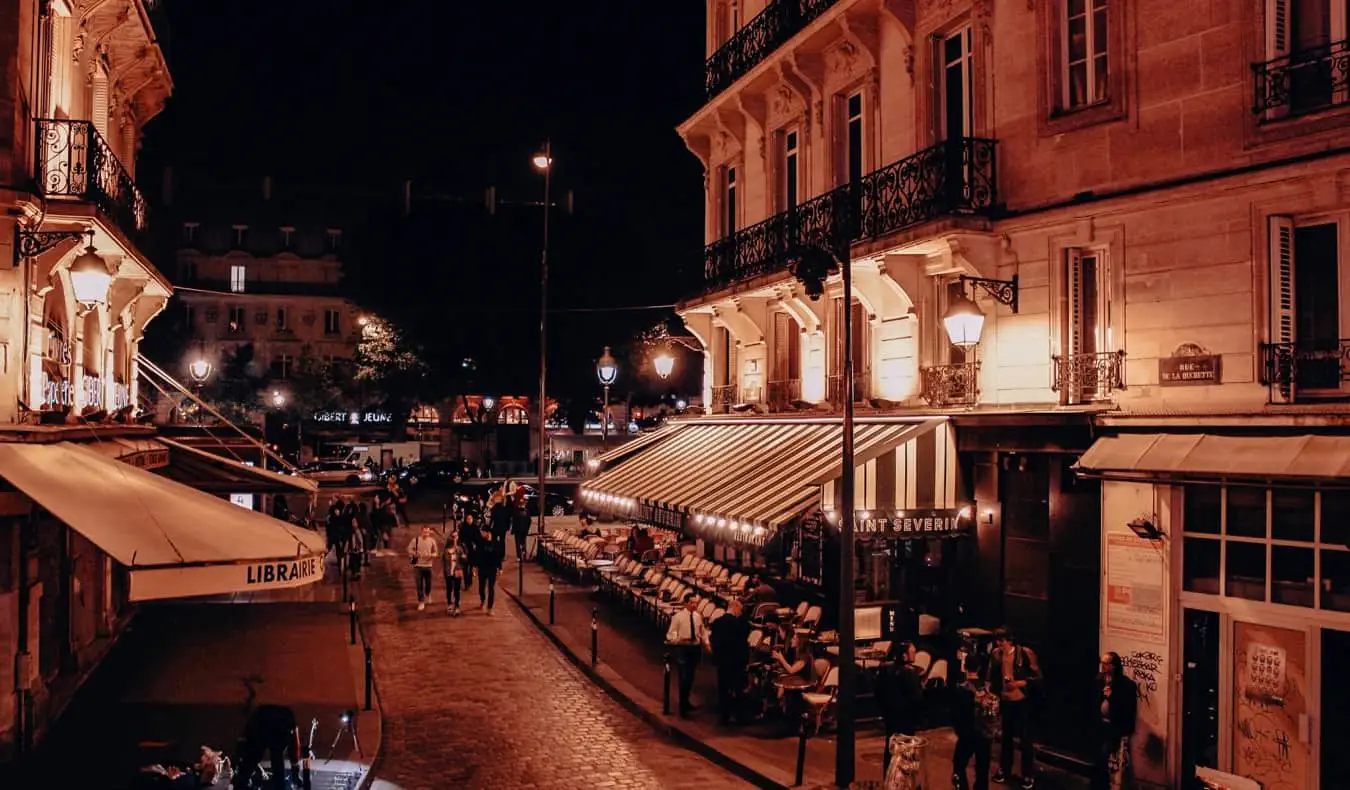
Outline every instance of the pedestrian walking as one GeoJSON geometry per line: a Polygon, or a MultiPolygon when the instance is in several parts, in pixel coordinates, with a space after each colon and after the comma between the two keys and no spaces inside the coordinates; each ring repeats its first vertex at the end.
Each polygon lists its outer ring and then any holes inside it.
{"type": "Polygon", "coordinates": [[[988,790],[992,744],[1000,735],[1000,698],[992,690],[984,676],[984,669],[977,656],[967,656],[964,668],[964,681],[952,690],[951,721],[957,740],[953,756],[953,790],[988,790]],[[975,765],[975,778],[972,786],[968,779],[968,767],[973,757],[975,765]]]}
{"type": "Polygon", "coordinates": [[[1100,656],[1098,683],[1099,691],[1099,749],[1092,784],[1093,790],[1128,790],[1134,786],[1130,762],[1130,742],[1137,724],[1138,686],[1134,681],[1125,676],[1121,657],[1113,651],[1100,656]]]}
{"type": "Polygon", "coordinates": [[[696,709],[690,698],[697,667],[701,659],[702,652],[710,639],[702,617],[696,610],[696,596],[690,592],[684,599],[685,609],[673,615],[665,640],[676,652],[679,681],[679,717],[685,718],[696,709]]]}
{"type": "Polygon", "coordinates": [[[424,611],[431,594],[432,569],[435,561],[440,553],[439,548],[431,527],[427,525],[422,527],[420,534],[409,543],[407,553],[413,566],[418,600],[418,611],[424,611]]]}
{"type": "Polygon", "coordinates": [[[1033,650],[1016,642],[1009,629],[1001,628],[995,631],[995,647],[991,652],[987,674],[991,688],[1000,695],[1002,728],[999,769],[993,776],[994,783],[1005,784],[1013,778],[1014,739],[1020,740],[1021,764],[1021,788],[1028,790],[1035,787],[1036,779],[1035,760],[1036,746],[1032,730],[1033,716],[1032,706],[1042,677],[1037,657],[1033,650]]]}
{"type": "Polygon", "coordinates": [[[505,531],[499,533],[480,524],[475,554],[478,577],[478,592],[480,600],[480,608],[486,607],[488,615],[492,615],[495,603],[495,582],[504,560],[506,550],[505,531]]]}
{"type": "Polygon", "coordinates": [[[750,626],[743,615],[743,604],[737,599],[731,599],[724,615],[713,622],[709,627],[709,641],[718,680],[718,706],[721,723],[741,722],[744,716],[743,695],[747,680],[747,670],[750,656],[749,645],[750,626]]]}
{"type": "Polygon", "coordinates": [[[269,790],[283,790],[287,786],[286,753],[291,755],[291,787],[300,786],[299,766],[302,754],[295,714],[291,708],[277,705],[260,705],[250,716],[246,723],[240,758],[239,769],[234,776],[234,790],[244,790],[253,786],[251,781],[265,754],[269,757],[271,772],[268,785],[269,790]]]}
{"type": "Polygon", "coordinates": [[[355,518],[357,530],[362,534],[364,550],[362,556],[364,566],[370,566],[370,555],[377,547],[377,532],[372,521],[368,503],[362,502],[358,505],[355,518]]]}
{"type": "Polygon", "coordinates": [[[460,543],[457,531],[453,527],[446,537],[443,561],[443,569],[446,588],[447,602],[447,614],[454,616],[460,616],[460,607],[461,595],[468,558],[467,553],[460,543]]]}

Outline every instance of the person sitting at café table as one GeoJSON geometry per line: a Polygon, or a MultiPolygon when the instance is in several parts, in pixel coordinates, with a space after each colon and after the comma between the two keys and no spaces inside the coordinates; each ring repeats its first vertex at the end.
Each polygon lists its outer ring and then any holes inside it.
{"type": "Polygon", "coordinates": [[[774,681],[780,707],[790,716],[789,721],[793,721],[801,712],[801,697],[799,692],[811,689],[818,679],[815,675],[814,663],[803,635],[798,635],[783,642],[786,646],[786,650],[774,649],[773,654],[777,672],[774,681]],[[788,692],[797,692],[789,698],[788,692]]]}

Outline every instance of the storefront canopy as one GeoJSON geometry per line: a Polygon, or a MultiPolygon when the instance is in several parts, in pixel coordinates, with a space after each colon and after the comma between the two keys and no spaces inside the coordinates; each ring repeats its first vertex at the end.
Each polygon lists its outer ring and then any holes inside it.
{"type": "MultiPolygon", "coordinates": [[[[693,421],[674,426],[644,451],[583,485],[583,501],[590,508],[637,516],[641,507],[656,508],[667,514],[717,519],[762,534],[822,503],[822,486],[840,477],[841,425],[839,419],[749,419],[693,421]]],[[[862,468],[911,441],[947,424],[945,419],[892,420],[862,419],[855,425],[855,465],[862,468]]]]}
{"type": "Polygon", "coordinates": [[[1164,477],[1211,479],[1238,478],[1292,478],[1309,480],[1350,482],[1350,436],[1227,436],[1207,434],[1119,434],[1098,439],[1074,467],[1084,475],[1146,479],[1164,477]]]}
{"type": "Polygon", "coordinates": [[[282,474],[254,466],[197,447],[160,437],[157,441],[169,449],[169,463],[164,473],[169,477],[197,489],[215,493],[272,493],[313,495],[318,489],[317,482],[308,478],[282,474]]]}
{"type": "Polygon", "coordinates": [[[137,601],[259,591],[302,586],[322,579],[324,540],[317,533],[277,520],[111,458],[85,446],[62,442],[46,444],[0,443],[0,476],[70,527],[81,534],[130,571],[130,599],[137,601]]]}

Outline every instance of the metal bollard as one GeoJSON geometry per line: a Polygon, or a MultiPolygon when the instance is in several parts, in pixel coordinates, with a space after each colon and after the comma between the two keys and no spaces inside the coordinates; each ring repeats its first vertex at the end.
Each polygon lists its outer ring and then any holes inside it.
{"type": "Polygon", "coordinates": [[[449,508],[447,503],[443,503],[442,510],[442,525],[441,532],[443,536],[447,528],[449,516],[449,508]]]}
{"type": "Polygon", "coordinates": [[[593,608],[592,612],[591,631],[591,666],[596,667],[598,660],[598,608],[593,608]]]}
{"type": "Polygon", "coordinates": [[[800,786],[803,784],[807,747],[807,736],[810,719],[810,713],[804,713],[802,719],[799,729],[799,737],[794,786],[800,786]]]}
{"type": "Polygon", "coordinates": [[[549,579],[549,625],[551,626],[555,624],[555,606],[556,598],[554,582],[551,576],[549,579]]]}
{"type": "Polygon", "coordinates": [[[671,678],[671,655],[668,651],[663,654],[663,715],[670,715],[671,711],[671,692],[670,688],[671,678]]]}
{"type": "Polygon", "coordinates": [[[338,556],[338,569],[341,579],[341,588],[342,600],[345,604],[349,599],[349,562],[346,551],[339,551],[338,556]]]}
{"type": "Polygon", "coordinates": [[[373,684],[373,673],[372,650],[371,645],[367,644],[364,647],[365,670],[364,679],[364,710],[368,711],[372,710],[373,684]]]}
{"type": "Polygon", "coordinates": [[[349,603],[349,621],[350,645],[357,645],[357,607],[354,600],[349,603]]]}
{"type": "Polygon", "coordinates": [[[521,599],[523,605],[524,592],[524,579],[523,574],[525,559],[523,555],[518,555],[517,563],[518,571],[518,577],[517,596],[521,599]]]}

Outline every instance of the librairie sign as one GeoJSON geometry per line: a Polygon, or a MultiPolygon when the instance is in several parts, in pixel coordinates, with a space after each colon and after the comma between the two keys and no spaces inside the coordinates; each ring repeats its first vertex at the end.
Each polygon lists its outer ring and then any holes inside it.
{"type": "Polygon", "coordinates": [[[322,555],[307,553],[296,557],[247,563],[198,566],[179,566],[131,569],[131,600],[138,601],[253,592],[299,587],[319,581],[323,575],[322,555]]]}
{"type": "Polygon", "coordinates": [[[855,534],[902,538],[917,537],[945,537],[960,534],[966,520],[962,517],[959,509],[924,509],[905,511],[901,514],[881,515],[872,515],[862,510],[855,514],[855,534]]]}

